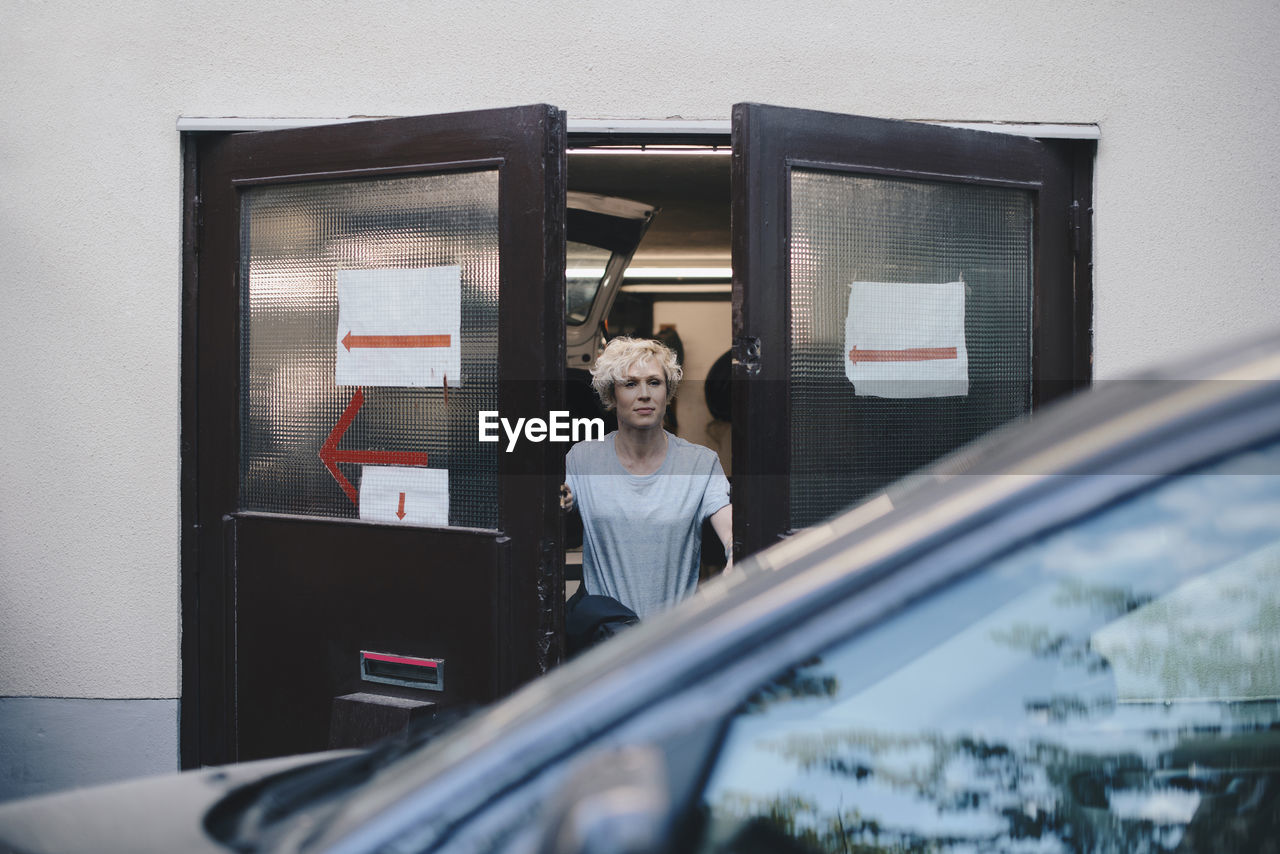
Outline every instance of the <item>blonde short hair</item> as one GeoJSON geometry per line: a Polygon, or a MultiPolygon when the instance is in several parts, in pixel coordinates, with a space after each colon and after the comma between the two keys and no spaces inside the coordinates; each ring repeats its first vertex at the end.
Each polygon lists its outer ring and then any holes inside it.
{"type": "Polygon", "coordinates": [[[621,336],[610,340],[604,350],[598,357],[591,371],[593,387],[607,411],[613,410],[616,406],[614,390],[615,383],[624,380],[629,370],[639,362],[651,358],[660,365],[665,376],[668,401],[673,400],[683,372],[674,352],[659,341],[621,336]]]}

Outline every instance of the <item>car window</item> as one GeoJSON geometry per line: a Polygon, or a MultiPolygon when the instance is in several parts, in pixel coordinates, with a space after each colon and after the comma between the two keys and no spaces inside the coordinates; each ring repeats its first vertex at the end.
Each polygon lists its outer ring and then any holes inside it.
{"type": "Polygon", "coordinates": [[[1280,447],[1271,447],[1168,481],[1014,551],[763,686],[733,717],[703,794],[703,851],[770,849],[829,851],[1062,851],[1259,850],[1280,828],[1280,447]]]}
{"type": "Polygon", "coordinates": [[[604,277],[612,254],[610,250],[577,241],[568,241],[566,245],[566,323],[573,326],[579,326],[586,322],[591,313],[591,309],[604,277]]]}

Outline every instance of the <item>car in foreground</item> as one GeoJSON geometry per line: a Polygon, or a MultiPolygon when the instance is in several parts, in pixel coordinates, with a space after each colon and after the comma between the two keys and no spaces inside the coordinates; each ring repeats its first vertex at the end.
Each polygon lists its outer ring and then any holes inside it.
{"type": "Polygon", "coordinates": [[[1268,340],[1189,368],[1106,384],[996,434],[844,513],[760,553],[671,612],[637,627],[422,744],[221,769],[41,798],[0,807],[0,836],[13,852],[59,851],[554,852],[943,851],[1266,851],[1280,839],[1280,340],[1268,340]]]}

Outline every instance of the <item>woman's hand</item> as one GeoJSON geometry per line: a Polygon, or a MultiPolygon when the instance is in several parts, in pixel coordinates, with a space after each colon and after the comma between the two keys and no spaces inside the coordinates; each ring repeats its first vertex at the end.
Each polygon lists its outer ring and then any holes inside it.
{"type": "Polygon", "coordinates": [[[560,490],[560,506],[563,511],[570,512],[574,510],[575,506],[575,499],[573,494],[567,483],[562,483],[560,490]]]}

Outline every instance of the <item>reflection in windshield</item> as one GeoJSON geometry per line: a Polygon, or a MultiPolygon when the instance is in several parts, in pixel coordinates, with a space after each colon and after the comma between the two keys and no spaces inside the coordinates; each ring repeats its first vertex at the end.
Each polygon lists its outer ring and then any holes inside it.
{"type": "Polygon", "coordinates": [[[1280,648],[1272,642],[1280,633],[1280,546],[1273,545],[1186,583],[1169,594],[1103,627],[1092,635],[1091,645],[1104,656],[1116,674],[1118,702],[1160,702],[1280,700],[1280,648]]]}
{"type": "Polygon", "coordinates": [[[1162,486],[1024,548],[765,688],[735,718],[705,794],[708,851],[783,844],[821,851],[1078,851],[1259,850],[1280,836],[1280,477],[1260,473],[1280,470],[1280,450],[1274,448],[1162,486]]]}

